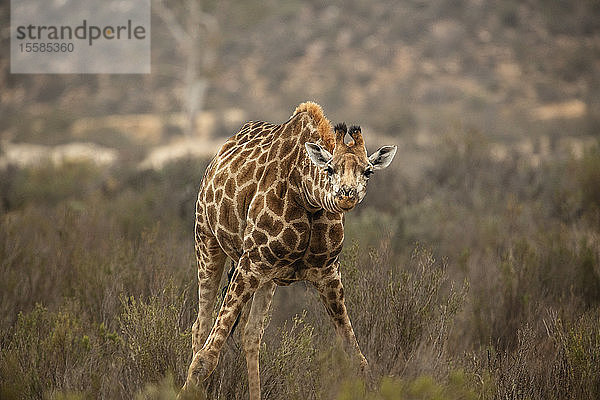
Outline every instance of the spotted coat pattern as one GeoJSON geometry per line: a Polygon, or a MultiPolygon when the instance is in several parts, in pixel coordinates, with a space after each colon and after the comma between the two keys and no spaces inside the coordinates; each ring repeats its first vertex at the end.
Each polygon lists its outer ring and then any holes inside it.
{"type": "Polygon", "coordinates": [[[356,358],[363,369],[367,368],[367,362],[360,350],[346,310],[338,260],[344,237],[344,215],[327,192],[327,176],[307,156],[304,144],[313,141],[334,153],[333,129],[317,104],[308,102],[300,105],[291,119],[282,124],[250,122],[224,144],[205,172],[196,204],[195,247],[198,262],[199,312],[192,330],[193,357],[184,388],[201,384],[216,367],[221,349],[237,317],[242,312],[243,344],[246,355],[251,400],[260,400],[259,350],[265,316],[268,311],[276,285],[286,285],[299,280],[309,281],[317,290],[348,352],[356,358]],[[216,321],[212,324],[211,317],[226,257],[235,261],[236,267],[216,321]]]}

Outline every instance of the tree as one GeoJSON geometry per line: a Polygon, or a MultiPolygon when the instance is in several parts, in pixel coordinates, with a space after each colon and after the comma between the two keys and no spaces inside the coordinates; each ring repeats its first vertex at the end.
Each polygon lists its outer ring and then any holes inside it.
{"type": "Polygon", "coordinates": [[[154,0],[154,10],[157,16],[164,22],[175,42],[180,53],[185,61],[183,104],[185,109],[187,121],[186,134],[191,135],[196,131],[195,123],[197,114],[204,108],[204,101],[209,84],[211,74],[216,68],[218,57],[218,49],[220,41],[220,26],[216,17],[204,11],[200,0],[190,0],[170,1],[167,7],[166,0],[154,0]]]}

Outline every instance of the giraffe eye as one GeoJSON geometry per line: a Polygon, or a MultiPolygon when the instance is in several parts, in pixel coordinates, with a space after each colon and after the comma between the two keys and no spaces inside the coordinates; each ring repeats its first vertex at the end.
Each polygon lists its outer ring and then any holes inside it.
{"type": "Polygon", "coordinates": [[[366,169],[363,174],[367,178],[368,178],[375,172],[371,169],[366,169]]]}
{"type": "Polygon", "coordinates": [[[327,165],[325,168],[325,170],[328,175],[328,176],[332,176],[334,174],[334,170],[331,165],[327,165]]]}

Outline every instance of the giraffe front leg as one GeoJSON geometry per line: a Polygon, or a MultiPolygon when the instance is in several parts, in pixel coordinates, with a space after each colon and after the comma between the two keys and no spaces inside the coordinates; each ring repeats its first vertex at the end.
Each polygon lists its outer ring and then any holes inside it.
{"type": "Polygon", "coordinates": [[[246,302],[250,299],[261,283],[260,276],[255,273],[250,271],[248,257],[243,257],[233,277],[218,315],[212,329],[209,334],[207,339],[203,346],[194,356],[188,371],[188,375],[184,389],[197,386],[207,378],[208,378],[215,368],[218,362],[220,351],[226,340],[237,317],[246,302]]]}
{"type": "Polygon", "coordinates": [[[344,292],[339,271],[339,263],[336,263],[335,267],[332,272],[328,275],[321,277],[318,281],[312,282],[319,292],[322,301],[335,326],[337,333],[342,339],[344,345],[345,351],[359,363],[360,369],[369,384],[371,379],[369,366],[367,360],[361,351],[352,327],[345,304],[344,297],[344,292]]]}
{"type": "Polygon", "coordinates": [[[273,296],[276,287],[274,283],[271,281],[266,283],[257,290],[254,296],[248,318],[243,333],[243,345],[245,350],[248,373],[248,379],[250,396],[250,400],[260,400],[261,396],[260,381],[259,356],[260,347],[262,336],[264,332],[264,326],[265,318],[269,310],[273,296]]]}

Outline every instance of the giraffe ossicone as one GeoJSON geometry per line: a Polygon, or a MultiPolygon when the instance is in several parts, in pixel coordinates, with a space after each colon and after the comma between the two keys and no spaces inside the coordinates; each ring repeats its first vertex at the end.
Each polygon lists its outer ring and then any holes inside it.
{"type": "Polygon", "coordinates": [[[384,146],[368,157],[360,127],[338,124],[334,127],[325,116],[320,105],[306,101],[298,106],[289,120],[281,124],[248,121],[236,135],[226,141],[205,172],[196,202],[195,249],[198,263],[199,305],[198,316],[192,328],[193,357],[183,391],[198,386],[212,373],[218,362],[220,351],[237,317],[241,314],[242,340],[247,362],[250,400],[260,400],[259,348],[264,330],[263,324],[277,285],[286,285],[302,280],[310,282],[316,289],[344,344],[346,351],[357,360],[362,370],[368,369],[368,364],[359,347],[346,310],[338,260],[344,237],[344,212],[351,210],[365,197],[368,179],[374,172],[388,167],[396,152],[396,146],[384,146]],[[236,266],[216,320],[212,323],[211,318],[226,257],[233,259],[236,266]]]}

